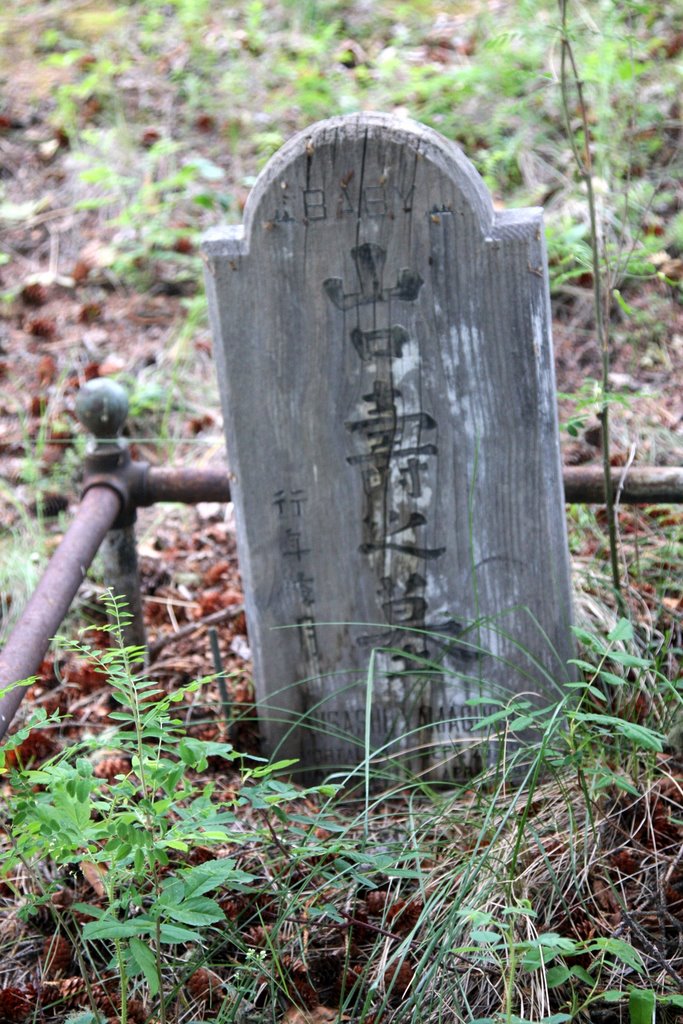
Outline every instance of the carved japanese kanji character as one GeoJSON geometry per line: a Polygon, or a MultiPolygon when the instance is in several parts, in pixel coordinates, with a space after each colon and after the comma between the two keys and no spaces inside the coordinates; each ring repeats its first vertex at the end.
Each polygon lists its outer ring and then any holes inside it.
{"type": "Polygon", "coordinates": [[[340,278],[328,278],[323,283],[324,292],[339,310],[346,310],[368,304],[396,299],[408,302],[415,302],[424,282],[418,273],[405,268],[400,270],[395,286],[385,289],[383,283],[383,278],[387,252],[383,247],[374,243],[364,243],[350,250],[356,267],[359,286],[357,291],[345,292],[343,282],[340,278]]]}

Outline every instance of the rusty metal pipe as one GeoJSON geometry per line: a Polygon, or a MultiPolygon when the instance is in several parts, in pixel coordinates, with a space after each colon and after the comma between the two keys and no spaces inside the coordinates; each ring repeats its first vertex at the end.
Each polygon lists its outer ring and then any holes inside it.
{"type": "MultiPolygon", "coordinates": [[[[615,495],[621,503],[638,504],[675,503],[683,503],[683,467],[633,467],[627,471],[622,482],[619,468],[615,467],[613,471],[613,484],[615,495]]],[[[565,499],[566,503],[589,503],[604,504],[605,500],[604,477],[602,467],[596,466],[563,467],[565,499]]]]}
{"type": "MultiPolygon", "coordinates": [[[[0,656],[0,693],[13,683],[32,677],[37,673],[52,638],[56,634],[101,543],[119,514],[122,502],[118,493],[110,487],[100,485],[90,489],[83,497],[75,516],[12,632],[0,656]]],[[[26,692],[26,687],[16,687],[0,697],[0,740],[4,736],[26,692]]]]}
{"type": "MultiPolygon", "coordinates": [[[[148,468],[132,485],[132,502],[138,506],[149,505],[159,502],[173,502],[194,503],[205,501],[226,502],[231,500],[228,469],[148,468]]],[[[619,468],[614,468],[614,487],[621,503],[631,504],[652,503],[683,503],[683,467],[632,467],[626,472],[622,486],[619,468]]],[[[567,503],[605,503],[603,470],[601,466],[563,466],[564,497],[567,503]]]]}
{"type": "MultiPolygon", "coordinates": [[[[231,500],[228,469],[187,469],[149,468],[143,477],[140,486],[133,485],[133,502],[139,506],[161,502],[175,502],[194,503],[204,501],[226,502],[231,500]]],[[[633,467],[626,472],[622,488],[619,470],[614,468],[614,486],[621,503],[633,504],[650,503],[683,503],[683,467],[633,467]]],[[[566,503],[605,503],[603,470],[601,466],[587,466],[571,467],[565,466],[562,470],[566,503]]]]}
{"type": "Polygon", "coordinates": [[[133,484],[133,500],[138,506],[149,505],[159,502],[180,502],[192,504],[200,502],[227,502],[231,500],[228,468],[217,469],[173,468],[149,468],[140,482],[139,489],[133,484]]]}

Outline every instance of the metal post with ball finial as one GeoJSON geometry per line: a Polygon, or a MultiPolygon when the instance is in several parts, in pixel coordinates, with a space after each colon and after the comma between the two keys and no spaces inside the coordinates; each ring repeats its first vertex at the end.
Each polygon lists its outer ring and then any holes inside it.
{"type": "MultiPolygon", "coordinates": [[[[76,401],[76,413],[80,422],[91,435],[85,464],[86,474],[85,489],[104,482],[116,487],[117,476],[123,476],[134,467],[126,441],[121,436],[128,412],[128,399],[125,389],[115,382],[105,378],[98,378],[89,382],[79,391],[76,401]]],[[[121,599],[121,635],[126,647],[140,649],[140,655],[135,657],[136,662],[145,662],[146,642],[135,535],[136,508],[123,493],[124,505],[117,521],[107,534],[100,549],[105,587],[116,597],[121,599]]]]}

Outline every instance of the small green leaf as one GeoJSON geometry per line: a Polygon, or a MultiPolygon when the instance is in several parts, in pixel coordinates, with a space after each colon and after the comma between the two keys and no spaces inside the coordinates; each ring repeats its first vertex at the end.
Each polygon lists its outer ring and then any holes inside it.
{"type": "Polygon", "coordinates": [[[615,1003],[625,999],[625,993],[619,990],[608,990],[600,994],[600,1000],[608,1003],[615,1003]]]}
{"type": "Polygon", "coordinates": [[[675,1006],[679,1008],[683,1008],[683,995],[671,994],[673,995],[660,996],[658,1002],[659,1000],[660,1005],[675,1006]]]}
{"type": "Polygon", "coordinates": [[[546,959],[552,959],[553,953],[551,951],[545,959],[538,948],[534,948],[527,951],[524,956],[522,962],[522,967],[526,970],[531,972],[539,969],[542,963],[546,962],[546,959]]]}
{"type": "Polygon", "coordinates": [[[659,752],[663,751],[663,737],[655,731],[637,723],[629,722],[624,719],[613,716],[581,712],[575,716],[576,721],[592,722],[605,728],[619,733],[640,747],[659,752]]]}
{"type": "MultiPolygon", "coordinates": [[[[628,316],[634,316],[635,310],[631,306],[626,303],[619,289],[615,288],[613,290],[613,295],[620,309],[628,316]]],[[[622,622],[626,620],[621,620],[622,622]]]]}
{"type": "Polygon", "coordinates": [[[585,968],[577,965],[571,967],[571,975],[592,988],[595,984],[595,980],[585,968]]]}
{"type": "Polygon", "coordinates": [[[557,987],[563,984],[571,977],[572,973],[570,969],[565,965],[557,965],[548,969],[546,973],[546,981],[548,989],[557,987]]]}
{"type": "Polygon", "coordinates": [[[588,683],[568,683],[564,684],[567,689],[579,689],[589,694],[597,701],[603,703],[606,701],[606,697],[604,693],[595,686],[588,683]]]}
{"type": "Polygon", "coordinates": [[[595,784],[595,790],[599,791],[613,786],[637,798],[641,797],[641,794],[637,787],[628,781],[625,777],[612,773],[606,772],[604,776],[600,777],[595,784]]]}
{"type": "Polygon", "coordinates": [[[480,730],[499,721],[508,717],[511,709],[507,708],[503,708],[503,709],[479,719],[471,725],[471,731],[480,730]]]}
{"type": "Polygon", "coordinates": [[[288,768],[298,763],[298,759],[284,759],[270,764],[270,763],[250,769],[250,774],[255,778],[260,778],[288,768]]]}
{"type": "Polygon", "coordinates": [[[101,919],[106,915],[106,910],[98,906],[80,902],[73,904],[73,910],[94,918],[101,919]]]}
{"type": "Polygon", "coordinates": [[[473,940],[479,943],[494,943],[499,944],[501,941],[501,937],[500,933],[491,930],[481,929],[475,929],[470,933],[473,940]]]}
{"type": "Polygon", "coordinates": [[[608,655],[609,659],[626,667],[647,668],[651,667],[651,662],[647,659],[643,658],[621,651],[610,651],[608,655]]]}
{"type": "Polygon", "coordinates": [[[159,990],[159,979],[157,962],[154,953],[147,945],[137,938],[131,937],[129,944],[130,953],[133,959],[146,978],[151,995],[156,995],[159,990]]]}
{"type": "Polygon", "coordinates": [[[614,938],[597,938],[590,943],[587,947],[588,951],[603,951],[615,957],[622,962],[636,971],[642,974],[644,969],[643,964],[637,951],[626,941],[614,938]]]}
{"type": "Polygon", "coordinates": [[[220,858],[194,867],[182,872],[182,882],[188,896],[198,897],[225,884],[238,882],[247,884],[253,880],[253,876],[237,868],[233,858],[220,858]]]}
{"type": "Polygon", "coordinates": [[[521,716],[514,719],[509,723],[509,729],[513,732],[525,729],[534,722],[534,717],[529,715],[521,716]]]}
{"type": "MultiPolygon", "coordinates": [[[[420,873],[409,869],[392,868],[387,865],[384,868],[384,872],[388,877],[412,880],[420,879],[420,873]]],[[[377,869],[382,870],[379,859],[377,861],[377,869]]],[[[367,861],[367,854],[365,858],[367,861]]]]}
{"type": "Polygon", "coordinates": [[[615,627],[609,632],[608,637],[609,642],[627,642],[633,640],[633,627],[630,621],[625,618],[620,618],[615,627]]]}
{"type": "Polygon", "coordinates": [[[190,767],[196,767],[200,766],[205,767],[206,759],[202,741],[189,737],[185,737],[180,743],[178,747],[178,752],[183,763],[190,767]]]}
{"type": "Polygon", "coordinates": [[[192,899],[188,899],[178,906],[171,906],[165,905],[166,914],[171,920],[199,927],[209,925],[225,919],[224,913],[215,901],[202,897],[197,897],[192,899]]]}
{"type": "Polygon", "coordinates": [[[625,721],[621,721],[621,723],[618,727],[625,737],[644,749],[660,752],[663,750],[663,737],[655,731],[639,724],[625,721]]]}
{"type": "Polygon", "coordinates": [[[185,852],[189,850],[189,844],[180,840],[173,839],[169,839],[164,841],[164,845],[172,849],[178,850],[182,852],[185,852]]]}
{"type": "Polygon", "coordinates": [[[549,947],[566,952],[571,953],[576,951],[576,942],[572,939],[554,932],[544,933],[539,934],[537,941],[538,945],[545,947],[549,947]]]}
{"type": "Polygon", "coordinates": [[[599,677],[602,682],[606,682],[616,686],[624,686],[626,682],[625,678],[603,669],[600,669],[599,677]]]}
{"type": "Polygon", "coordinates": [[[186,894],[186,888],[184,883],[178,878],[171,878],[164,882],[162,892],[160,896],[160,905],[167,905],[176,906],[181,903],[186,894]]]}
{"type": "Polygon", "coordinates": [[[207,193],[203,193],[201,194],[197,194],[192,197],[193,202],[198,205],[208,209],[213,209],[216,204],[216,199],[213,194],[207,193]]]}
{"type": "Polygon", "coordinates": [[[203,179],[210,181],[218,181],[225,178],[225,170],[206,157],[199,156],[192,159],[191,164],[203,179]]]}
{"type": "Polygon", "coordinates": [[[150,933],[153,929],[152,923],[139,918],[134,921],[122,922],[105,918],[98,921],[88,923],[83,927],[82,934],[84,938],[89,940],[102,939],[129,938],[150,933]]]}
{"type": "Polygon", "coordinates": [[[196,942],[197,936],[196,932],[192,930],[168,923],[161,924],[160,935],[161,942],[169,944],[176,944],[190,942],[196,942]]]}
{"type": "Polygon", "coordinates": [[[656,995],[654,991],[650,990],[645,990],[631,989],[629,996],[629,1010],[630,1024],[654,1024],[656,1008],[656,995]]]}
{"type": "Polygon", "coordinates": [[[568,663],[574,665],[579,668],[589,673],[594,673],[596,670],[595,666],[588,662],[582,659],[569,659],[568,663]]]}

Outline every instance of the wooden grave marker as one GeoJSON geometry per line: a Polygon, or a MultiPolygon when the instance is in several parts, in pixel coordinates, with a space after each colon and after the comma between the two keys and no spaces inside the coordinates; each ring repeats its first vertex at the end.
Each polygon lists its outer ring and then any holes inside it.
{"type": "Polygon", "coordinates": [[[572,651],[570,581],[558,436],[546,258],[541,209],[494,210],[488,190],[459,148],[424,126],[390,115],[361,114],[324,121],[292,139],[266,166],[248,199],[243,226],[213,229],[204,240],[206,278],[220,385],[261,729],[268,752],[297,758],[315,773],[364,759],[367,707],[370,711],[369,742],[388,757],[410,751],[411,766],[454,760],[441,774],[466,772],[474,722],[495,706],[490,702],[523,692],[540,701],[558,695],[572,651]]]}

